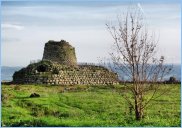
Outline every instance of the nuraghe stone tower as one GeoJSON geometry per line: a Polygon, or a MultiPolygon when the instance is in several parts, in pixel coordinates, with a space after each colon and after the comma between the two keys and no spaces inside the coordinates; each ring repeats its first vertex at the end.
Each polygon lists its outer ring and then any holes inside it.
{"type": "Polygon", "coordinates": [[[61,42],[53,41],[49,41],[45,44],[43,57],[41,61],[36,63],[29,64],[28,66],[14,73],[13,78],[13,82],[17,84],[39,84],[60,85],[110,85],[117,84],[118,82],[118,78],[117,74],[113,72],[102,66],[82,64],[83,65],[78,65],[77,63],[75,51],[74,47],[73,47],[67,42],[63,40],[59,41],[61,42]]]}
{"type": "Polygon", "coordinates": [[[52,41],[48,41],[45,45],[44,49],[43,60],[48,60],[52,61],[57,62],[60,64],[68,65],[72,66],[76,66],[77,64],[77,62],[75,52],[75,48],[73,47],[67,42],[63,40],[59,41],[61,42],[52,41]]]}

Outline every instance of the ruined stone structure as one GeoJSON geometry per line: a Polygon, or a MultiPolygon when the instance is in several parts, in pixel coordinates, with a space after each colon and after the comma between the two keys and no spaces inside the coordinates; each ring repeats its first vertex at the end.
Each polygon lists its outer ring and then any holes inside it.
{"type": "Polygon", "coordinates": [[[63,40],[59,41],[61,42],[52,41],[48,41],[45,45],[44,49],[43,60],[50,60],[54,62],[57,62],[61,64],[72,66],[76,66],[77,64],[77,62],[75,52],[75,48],[73,47],[67,42],[63,40]]]}
{"type": "Polygon", "coordinates": [[[36,63],[30,64],[27,67],[20,70],[14,73],[13,77],[13,81],[14,83],[23,84],[41,84],[62,85],[103,85],[116,84],[118,83],[118,79],[117,74],[105,68],[105,67],[93,65],[77,65],[76,59],[75,50],[68,42],[62,40],[61,42],[49,41],[49,42],[45,44],[44,53],[42,61],[36,63]]]}

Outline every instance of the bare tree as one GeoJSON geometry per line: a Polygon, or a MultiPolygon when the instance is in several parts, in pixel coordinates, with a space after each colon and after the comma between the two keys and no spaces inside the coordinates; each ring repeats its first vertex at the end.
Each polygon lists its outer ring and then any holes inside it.
{"type": "Polygon", "coordinates": [[[118,24],[114,25],[110,22],[106,24],[107,28],[111,35],[114,40],[114,49],[112,53],[110,53],[111,59],[114,66],[117,70],[123,72],[121,73],[125,75],[131,80],[132,84],[124,84],[126,88],[130,91],[126,93],[122,95],[130,106],[135,112],[135,116],[136,120],[141,120],[144,116],[144,111],[150,102],[151,101],[159,97],[167,91],[161,93],[157,93],[159,89],[160,85],[159,83],[163,80],[164,76],[170,73],[171,67],[164,65],[164,56],[161,56],[159,59],[155,58],[156,52],[157,52],[156,47],[158,41],[156,39],[154,34],[150,34],[146,26],[143,21],[144,21],[143,14],[140,9],[135,8],[131,8],[126,11],[123,15],[117,15],[117,23],[118,24]],[[151,93],[150,97],[148,97],[147,93],[151,93]],[[132,94],[128,95],[129,92],[132,94]]]}

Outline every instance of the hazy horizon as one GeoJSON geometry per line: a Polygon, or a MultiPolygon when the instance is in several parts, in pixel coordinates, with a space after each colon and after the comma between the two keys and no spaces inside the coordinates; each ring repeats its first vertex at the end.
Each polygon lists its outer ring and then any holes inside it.
{"type": "Polygon", "coordinates": [[[181,25],[180,2],[179,0],[161,0],[157,1],[131,0],[117,1],[119,0],[111,1],[106,0],[104,1],[64,1],[48,2],[18,1],[20,2],[12,1],[1,1],[1,15],[2,13],[1,28],[1,65],[6,66],[27,66],[31,60],[35,60],[42,59],[43,54],[44,44],[50,40],[54,40],[58,41],[63,39],[69,42],[76,50],[77,61],[79,62],[98,63],[98,58],[103,58],[107,56],[113,42],[113,40],[106,28],[105,24],[109,19],[115,20],[117,14],[127,9],[130,4],[138,6],[143,12],[150,30],[156,32],[160,37],[158,47],[158,55],[164,55],[166,58],[166,63],[179,64],[181,63],[181,25]]]}

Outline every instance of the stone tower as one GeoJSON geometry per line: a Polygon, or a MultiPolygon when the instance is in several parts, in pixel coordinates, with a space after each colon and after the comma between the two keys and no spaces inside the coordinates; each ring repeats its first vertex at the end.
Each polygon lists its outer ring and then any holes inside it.
{"type": "Polygon", "coordinates": [[[72,66],[76,66],[77,65],[77,61],[75,53],[75,48],[73,47],[67,42],[63,40],[59,41],[53,41],[51,40],[49,41],[45,44],[43,56],[43,60],[50,60],[54,62],[58,62],[60,64],[72,66]]]}

